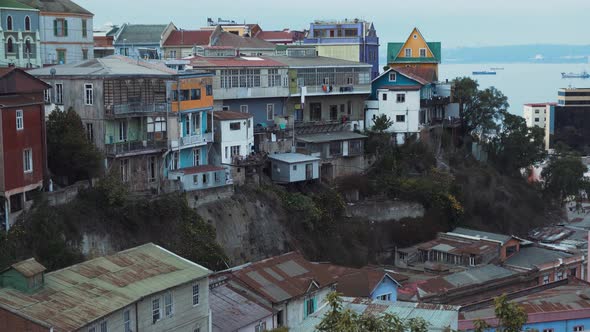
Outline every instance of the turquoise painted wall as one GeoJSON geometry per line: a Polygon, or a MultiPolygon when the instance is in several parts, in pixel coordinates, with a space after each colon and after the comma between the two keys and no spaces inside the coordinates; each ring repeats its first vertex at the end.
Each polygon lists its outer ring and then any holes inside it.
{"type": "MultiPolygon", "coordinates": [[[[179,161],[180,163],[179,168],[186,168],[194,166],[194,148],[188,148],[180,150],[179,161]]],[[[208,165],[207,154],[207,146],[203,146],[199,148],[200,150],[200,165],[208,165]]]]}
{"type": "Polygon", "coordinates": [[[372,93],[369,99],[372,100],[377,100],[377,93],[376,95],[378,89],[384,86],[412,85],[423,85],[416,81],[402,75],[398,73],[395,82],[389,81],[389,72],[372,82],[372,93]]]}
{"type": "MultiPolygon", "coordinates": [[[[200,132],[201,134],[205,134],[207,130],[207,112],[205,111],[199,111],[201,112],[196,112],[192,113],[191,117],[196,115],[201,117],[200,128],[200,132]]],[[[186,122],[188,118],[188,113],[183,113],[179,118],[182,137],[196,135],[198,131],[194,130],[193,130],[190,135],[187,135],[185,125],[186,127],[186,122]]]]}
{"type": "MultiPolygon", "coordinates": [[[[128,123],[127,132],[127,141],[133,141],[144,140],[147,136],[147,123],[145,118],[130,118],[128,123]]],[[[105,144],[111,144],[123,142],[119,138],[119,122],[124,120],[106,120],[105,123],[105,144]]]]}
{"type": "Polygon", "coordinates": [[[398,287],[396,283],[390,279],[388,278],[384,278],[382,282],[378,285],[374,292],[370,295],[372,299],[377,299],[377,297],[386,294],[391,294],[391,301],[393,302],[397,301],[397,293],[398,287]]]}

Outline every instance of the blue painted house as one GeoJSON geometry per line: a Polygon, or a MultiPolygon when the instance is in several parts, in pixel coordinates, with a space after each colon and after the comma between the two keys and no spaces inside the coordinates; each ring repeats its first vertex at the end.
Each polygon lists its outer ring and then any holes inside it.
{"type": "Polygon", "coordinates": [[[0,43],[0,61],[4,67],[5,65],[12,64],[18,67],[29,68],[39,67],[42,65],[41,58],[41,43],[39,30],[39,10],[15,0],[5,0],[0,3],[0,24],[1,28],[0,35],[2,39],[0,43]]]}
{"type": "Polygon", "coordinates": [[[355,270],[351,273],[340,276],[337,282],[337,291],[347,297],[357,297],[396,302],[398,297],[398,290],[401,286],[400,282],[407,280],[408,278],[402,275],[382,270],[366,268],[355,270]]]}
{"type": "Polygon", "coordinates": [[[315,46],[319,56],[323,56],[345,60],[366,63],[372,65],[371,78],[376,78],[379,74],[379,39],[373,23],[357,19],[346,19],[339,21],[316,21],[310,24],[310,28],[308,34],[304,40],[304,44],[315,46]]]}

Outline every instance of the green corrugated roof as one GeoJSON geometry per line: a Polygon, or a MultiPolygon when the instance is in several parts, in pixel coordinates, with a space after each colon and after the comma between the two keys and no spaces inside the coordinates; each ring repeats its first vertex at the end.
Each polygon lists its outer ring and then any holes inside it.
{"type": "Polygon", "coordinates": [[[400,53],[402,48],[405,43],[388,43],[388,50],[387,55],[388,63],[441,63],[441,42],[427,42],[427,44],[434,56],[435,57],[421,58],[417,57],[407,58],[398,58],[398,54],[400,53]]]}
{"type": "Polygon", "coordinates": [[[35,11],[38,10],[25,4],[19,2],[15,0],[0,0],[0,8],[9,8],[22,9],[26,9],[35,11]]]}
{"type": "Polygon", "coordinates": [[[156,245],[150,243],[112,255],[94,259],[60,270],[45,274],[45,282],[41,289],[31,294],[26,294],[14,289],[4,288],[0,289],[0,306],[36,321],[52,326],[57,331],[72,331],[77,330],[137,301],[143,297],[206,277],[212,272],[207,269],[180,257],[156,245]]]}
{"type": "Polygon", "coordinates": [[[427,42],[428,47],[429,47],[433,54],[435,59],[440,63],[442,59],[441,54],[441,42],[427,42]]]}
{"type": "Polygon", "coordinates": [[[388,54],[387,60],[388,58],[388,63],[392,63],[397,57],[397,56],[400,52],[402,48],[405,43],[398,43],[390,42],[392,43],[388,43],[388,50],[387,54],[388,54]]]}

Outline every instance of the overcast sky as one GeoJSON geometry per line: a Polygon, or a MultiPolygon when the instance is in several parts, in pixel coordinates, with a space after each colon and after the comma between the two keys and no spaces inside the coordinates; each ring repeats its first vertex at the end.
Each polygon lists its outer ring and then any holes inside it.
{"type": "Polygon", "coordinates": [[[529,44],[590,44],[590,22],[588,18],[590,11],[590,0],[562,0],[558,1],[538,0],[423,0],[419,1],[371,0],[358,1],[344,0],[336,1],[330,0],[161,0],[73,0],[95,14],[94,24],[97,28],[107,22],[118,24],[126,22],[135,23],[167,23],[171,21],[179,28],[193,29],[205,26],[207,17],[230,19],[240,22],[257,23],[266,31],[285,28],[300,29],[308,28],[311,21],[317,19],[363,18],[374,22],[382,45],[390,41],[403,41],[409,34],[412,27],[417,26],[429,41],[441,41],[444,47],[529,44]]]}

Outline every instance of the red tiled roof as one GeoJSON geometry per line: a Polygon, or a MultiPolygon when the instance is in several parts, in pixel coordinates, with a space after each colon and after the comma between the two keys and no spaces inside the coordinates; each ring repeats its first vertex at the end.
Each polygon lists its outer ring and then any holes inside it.
{"type": "Polygon", "coordinates": [[[427,68],[417,66],[419,67],[403,67],[392,69],[420,83],[425,85],[437,81],[436,69],[432,68],[427,68]]]}
{"type": "Polygon", "coordinates": [[[228,32],[222,31],[217,39],[214,44],[214,46],[230,46],[239,49],[245,48],[248,49],[275,49],[276,45],[255,37],[242,37],[228,32]]]}
{"type": "Polygon", "coordinates": [[[201,165],[203,166],[198,166],[187,168],[179,169],[178,171],[183,173],[186,175],[197,174],[210,172],[217,171],[225,170],[225,168],[217,166],[211,165],[201,165]]]}
{"type": "Polygon", "coordinates": [[[419,90],[423,87],[419,85],[400,85],[398,86],[383,86],[378,88],[381,89],[386,89],[392,91],[414,91],[419,90]]]}
{"type": "Polygon", "coordinates": [[[546,107],[548,105],[552,106],[556,106],[558,104],[554,102],[548,102],[546,103],[531,103],[525,104],[525,106],[534,107],[546,107]]]}
{"type": "Polygon", "coordinates": [[[294,33],[287,31],[262,31],[256,35],[256,38],[262,39],[268,41],[293,41],[294,37],[294,33]]]}
{"type": "Polygon", "coordinates": [[[189,46],[198,45],[208,45],[210,41],[210,37],[214,30],[177,30],[171,32],[171,33],[164,43],[164,46],[176,46],[191,45],[189,46]]]}
{"type": "Polygon", "coordinates": [[[254,60],[248,60],[244,57],[220,58],[209,58],[205,57],[195,56],[190,59],[190,65],[196,68],[226,67],[286,67],[285,65],[277,61],[271,59],[258,57],[249,58],[254,60]]]}
{"type": "Polygon", "coordinates": [[[253,115],[248,113],[237,112],[231,111],[214,111],[216,112],[212,112],[215,119],[220,120],[234,120],[249,119],[253,117],[253,115]]]}
{"type": "Polygon", "coordinates": [[[382,269],[366,267],[362,269],[350,269],[351,271],[344,275],[339,276],[337,280],[337,291],[348,297],[369,297],[381,281],[388,276],[392,278],[394,281],[398,283],[409,279],[405,276],[398,274],[387,272],[382,269]]]}
{"type": "Polygon", "coordinates": [[[10,95],[0,96],[0,108],[11,107],[33,104],[41,104],[45,101],[39,98],[36,98],[30,95],[23,95],[17,94],[19,95],[10,95]]]}

